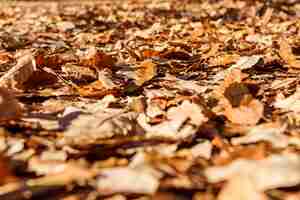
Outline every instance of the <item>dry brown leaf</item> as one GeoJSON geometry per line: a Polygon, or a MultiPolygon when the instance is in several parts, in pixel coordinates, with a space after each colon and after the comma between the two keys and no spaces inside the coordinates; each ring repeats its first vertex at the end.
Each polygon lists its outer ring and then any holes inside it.
{"type": "Polygon", "coordinates": [[[22,113],[22,109],[21,106],[18,101],[15,97],[12,92],[5,88],[0,87],[0,121],[14,119],[16,119],[20,117],[22,113]]]}
{"type": "Polygon", "coordinates": [[[240,56],[235,54],[224,54],[226,55],[221,55],[211,59],[210,61],[210,65],[213,66],[222,66],[234,63],[234,62],[238,61],[238,60],[240,56]]]}
{"type": "Polygon", "coordinates": [[[11,168],[10,168],[8,160],[1,156],[0,157],[0,177],[1,175],[0,185],[6,184],[12,182],[16,182],[18,180],[12,172],[11,168]]]}
{"type": "Polygon", "coordinates": [[[233,65],[227,69],[218,73],[214,76],[214,81],[218,81],[224,78],[230,74],[233,70],[237,69],[241,70],[248,69],[252,67],[257,64],[262,57],[263,56],[257,55],[252,55],[254,56],[250,56],[240,57],[236,64],[233,65]]]}
{"type": "Polygon", "coordinates": [[[280,40],[280,45],[279,54],[282,59],[287,63],[289,67],[294,68],[300,68],[300,61],[296,59],[295,55],[293,54],[292,49],[287,40],[283,39],[280,40]]]}
{"type": "Polygon", "coordinates": [[[137,120],[138,120],[139,124],[144,128],[148,137],[164,137],[174,139],[180,139],[188,137],[194,134],[198,129],[194,127],[199,127],[209,119],[203,114],[202,107],[194,103],[187,101],[183,101],[183,103],[177,107],[170,108],[166,114],[167,119],[164,121],[156,125],[151,125],[147,123],[147,116],[144,114],[140,114],[137,120]],[[182,125],[188,120],[190,120],[190,124],[182,125]]]}
{"type": "Polygon", "coordinates": [[[222,84],[215,91],[216,97],[220,100],[217,108],[220,108],[220,113],[225,115],[230,121],[237,124],[241,124],[248,125],[255,124],[263,117],[264,105],[260,101],[253,98],[247,86],[242,82],[245,76],[240,69],[232,69],[230,73],[226,77],[222,84]]]}
{"type": "Polygon", "coordinates": [[[30,78],[37,69],[35,60],[32,54],[25,54],[19,59],[18,60],[17,64],[13,67],[0,78],[0,86],[5,87],[16,89],[17,89],[30,78]]]}
{"type": "Polygon", "coordinates": [[[94,68],[98,70],[105,69],[103,68],[108,68],[113,66],[115,62],[115,60],[112,56],[100,51],[94,47],[90,47],[86,53],[85,51],[85,55],[83,55],[80,59],[80,64],[85,66],[94,68]]]}
{"type": "Polygon", "coordinates": [[[11,54],[7,52],[3,51],[5,52],[0,52],[0,65],[3,64],[7,63],[12,60],[13,60],[13,58],[11,54]]]}
{"type": "Polygon", "coordinates": [[[157,67],[155,63],[154,63],[150,60],[145,60],[138,66],[135,72],[134,80],[136,85],[140,86],[144,84],[146,82],[150,80],[157,75],[157,67]]]}
{"type": "Polygon", "coordinates": [[[102,98],[108,95],[117,95],[121,92],[119,90],[115,88],[109,89],[106,88],[107,84],[107,82],[104,83],[102,78],[102,81],[99,80],[97,81],[92,82],[91,84],[76,88],[80,95],[84,97],[102,98]],[[104,85],[105,83],[106,85],[104,85]]]}
{"type": "Polygon", "coordinates": [[[241,105],[238,107],[237,108],[233,107],[230,105],[225,106],[225,109],[224,114],[231,122],[239,124],[245,124],[245,125],[249,124],[249,125],[253,124],[257,124],[259,120],[263,117],[264,105],[259,101],[255,99],[253,99],[251,100],[245,104],[241,105]]]}
{"type": "Polygon", "coordinates": [[[148,49],[150,50],[146,50],[142,51],[142,55],[144,59],[145,58],[148,59],[146,58],[158,57],[160,53],[159,51],[152,50],[148,49]]]}
{"type": "Polygon", "coordinates": [[[69,79],[77,81],[86,81],[95,80],[97,79],[97,75],[96,74],[92,69],[80,66],[75,65],[70,63],[68,63],[63,66],[62,67],[62,72],[66,74],[64,75],[69,79]]]}

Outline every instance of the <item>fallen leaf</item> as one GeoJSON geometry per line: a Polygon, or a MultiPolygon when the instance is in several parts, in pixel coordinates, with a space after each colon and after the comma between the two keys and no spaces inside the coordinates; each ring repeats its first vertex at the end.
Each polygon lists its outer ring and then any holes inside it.
{"type": "Polygon", "coordinates": [[[247,36],[245,39],[245,40],[249,42],[254,43],[270,46],[272,45],[273,41],[272,35],[265,35],[259,34],[255,33],[257,34],[252,34],[247,36]]]}
{"type": "Polygon", "coordinates": [[[238,61],[239,57],[239,55],[233,54],[224,54],[226,55],[221,55],[211,59],[210,61],[210,65],[213,66],[222,66],[234,63],[234,62],[238,61]]]}
{"type": "Polygon", "coordinates": [[[84,145],[93,143],[97,143],[97,139],[106,139],[110,138],[114,136],[125,136],[131,134],[137,135],[142,133],[142,131],[136,123],[137,114],[132,112],[126,113],[122,110],[117,109],[113,109],[109,111],[111,112],[105,111],[99,111],[93,115],[87,114],[83,114],[79,115],[76,119],[72,120],[66,131],[64,132],[64,136],[68,144],[72,144],[79,145],[84,145]]]}
{"type": "Polygon", "coordinates": [[[69,163],[53,161],[42,161],[35,157],[29,161],[29,169],[34,172],[38,174],[42,174],[47,175],[39,178],[32,179],[26,180],[26,184],[30,186],[58,186],[62,185],[62,186],[75,182],[80,183],[85,182],[90,179],[95,175],[95,173],[88,169],[84,167],[82,167],[73,163],[69,163]]]}
{"type": "Polygon", "coordinates": [[[148,137],[163,137],[174,139],[182,139],[190,136],[194,134],[198,129],[194,127],[198,127],[207,121],[209,119],[203,113],[203,109],[198,105],[194,103],[187,101],[183,101],[182,104],[177,107],[170,108],[167,112],[166,116],[167,118],[166,120],[160,123],[155,125],[151,125],[147,123],[147,118],[144,114],[140,114],[138,118],[138,122],[145,130],[148,137]],[[190,120],[190,124],[182,125],[188,120],[190,120]]]}
{"type": "Polygon", "coordinates": [[[32,54],[25,54],[19,59],[18,60],[17,64],[13,67],[0,78],[0,86],[10,88],[17,89],[30,78],[37,69],[36,65],[35,60],[32,54]]]}
{"type": "Polygon", "coordinates": [[[239,124],[257,124],[260,119],[262,118],[264,109],[264,105],[259,101],[255,99],[253,99],[245,104],[241,105],[237,108],[235,108],[229,105],[225,106],[225,109],[224,114],[231,122],[239,124]]]}
{"type": "Polygon", "coordinates": [[[3,185],[8,183],[15,182],[18,180],[13,173],[10,166],[9,167],[9,163],[7,159],[1,156],[0,159],[0,174],[1,178],[0,185],[3,185]]]}
{"type": "Polygon", "coordinates": [[[289,144],[293,144],[294,143],[292,137],[283,134],[286,128],[286,125],[278,123],[266,123],[250,128],[250,129],[245,135],[240,137],[236,137],[231,140],[231,143],[235,145],[244,144],[249,144],[258,142],[262,141],[269,142],[273,145],[274,148],[284,148],[288,146],[289,144]]]}
{"type": "Polygon", "coordinates": [[[59,31],[64,32],[71,30],[75,28],[75,24],[73,22],[67,21],[63,21],[56,23],[56,25],[59,31]]]}
{"type": "Polygon", "coordinates": [[[117,89],[113,83],[111,85],[109,79],[102,79],[102,81],[98,80],[99,81],[95,81],[90,84],[80,87],[76,87],[76,89],[79,93],[81,96],[86,97],[98,98],[102,98],[108,95],[116,95],[116,96],[120,93],[119,89],[117,89]],[[110,86],[114,87],[111,89],[106,88],[108,87],[112,87],[110,86]]]}
{"type": "Polygon", "coordinates": [[[144,84],[146,82],[150,80],[156,76],[157,74],[157,68],[156,64],[149,60],[145,60],[138,66],[135,72],[134,81],[136,84],[136,85],[140,86],[144,84]]]}
{"type": "Polygon", "coordinates": [[[212,154],[213,146],[211,142],[209,141],[205,141],[203,142],[202,142],[198,144],[197,144],[190,149],[190,151],[193,157],[198,158],[196,157],[201,157],[206,159],[210,159],[210,158],[212,154]]]}
{"type": "Polygon", "coordinates": [[[237,69],[243,70],[248,69],[256,65],[262,58],[262,56],[258,55],[252,55],[254,56],[249,56],[239,57],[241,58],[237,61],[238,62],[227,69],[218,73],[214,76],[214,81],[218,81],[225,78],[228,74],[230,74],[232,70],[237,69]]]}
{"type": "Polygon", "coordinates": [[[210,183],[215,183],[226,180],[230,180],[239,175],[249,179],[257,189],[259,191],[266,191],[266,190],[284,187],[289,187],[297,185],[300,183],[300,157],[296,154],[274,154],[262,160],[255,160],[239,159],[234,161],[228,165],[224,166],[208,167],[204,172],[205,175],[210,183]]]}
{"type": "Polygon", "coordinates": [[[117,167],[119,168],[115,168],[105,169],[100,172],[96,184],[97,190],[102,194],[128,193],[139,194],[145,194],[152,195],[158,190],[159,184],[160,175],[153,169],[145,168],[147,169],[141,168],[117,167]]]}
{"type": "Polygon", "coordinates": [[[22,108],[18,101],[15,97],[12,91],[2,87],[0,87],[0,121],[15,119],[21,117],[22,112],[22,108]]]}
{"type": "Polygon", "coordinates": [[[219,194],[217,199],[220,200],[267,200],[267,197],[263,192],[259,191],[249,177],[247,177],[238,174],[238,175],[232,177],[226,184],[219,194]]]}
{"type": "Polygon", "coordinates": [[[275,108],[279,108],[287,111],[298,112],[300,112],[300,89],[297,89],[295,93],[286,98],[277,98],[273,104],[275,108]]]}
{"type": "Polygon", "coordinates": [[[238,124],[242,124],[247,125],[256,124],[263,116],[264,106],[258,99],[254,99],[247,86],[243,81],[245,75],[242,73],[240,69],[233,69],[229,73],[224,80],[220,85],[215,91],[216,98],[220,99],[219,100],[219,104],[216,108],[220,108],[220,113],[224,115],[232,122],[238,124]]]}
{"type": "Polygon", "coordinates": [[[8,52],[7,52],[3,51],[5,52],[0,52],[0,65],[8,63],[9,61],[13,60],[13,59],[12,55],[8,52]]]}
{"type": "Polygon", "coordinates": [[[93,81],[97,80],[97,76],[95,72],[92,69],[80,66],[75,65],[70,63],[68,63],[62,66],[62,72],[66,74],[64,76],[67,78],[65,79],[70,79],[73,81],[80,82],[82,82],[87,81],[85,82],[93,81]]]}
{"type": "Polygon", "coordinates": [[[115,60],[112,56],[100,51],[96,48],[95,47],[91,47],[80,57],[80,61],[79,63],[84,66],[95,68],[95,69],[100,70],[105,68],[109,68],[113,66],[115,62],[115,60]]]}
{"type": "Polygon", "coordinates": [[[293,53],[291,47],[286,39],[281,39],[280,41],[280,45],[279,54],[282,59],[287,63],[289,67],[294,68],[300,68],[300,62],[293,53]]]}

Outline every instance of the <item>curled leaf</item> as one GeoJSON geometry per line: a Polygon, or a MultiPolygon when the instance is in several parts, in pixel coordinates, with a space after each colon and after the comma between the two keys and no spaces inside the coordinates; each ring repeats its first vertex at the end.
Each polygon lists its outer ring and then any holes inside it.
{"type": "Polygon", "coordinates": [[[292,49],[287,40],[283,39],[280,40],[280,45],[279,54],[284,61],[290,66],[288,67],[296,68],[300,68],[300,61],[296,59],[295,55],[293,54],[292,49]]]}

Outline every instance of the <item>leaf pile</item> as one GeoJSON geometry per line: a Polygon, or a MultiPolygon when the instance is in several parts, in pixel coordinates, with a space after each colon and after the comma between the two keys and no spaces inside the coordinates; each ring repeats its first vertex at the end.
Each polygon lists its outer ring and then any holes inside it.
{"type": "Polygon", "coordinates": [[[299,76],[300,60],[300,3],[296,0],[275,0],[267,1],[225,0],[211,1],[189,0],[138,0],[108,1],[40,1],[34,2],[11,1],[0,2],[0,200],[24,199],[97,200],[148,200],[152,199],[175,200],[300,200],[300,100],[299,76]]]}

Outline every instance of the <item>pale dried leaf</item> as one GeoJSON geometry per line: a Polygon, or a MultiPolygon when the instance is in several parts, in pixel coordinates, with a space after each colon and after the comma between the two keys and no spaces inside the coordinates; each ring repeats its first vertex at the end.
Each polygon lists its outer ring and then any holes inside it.
{"type": "Polygon", "coordinates": [[[13,67],[4,75],[0,78],[0,86],[16,89],[18,88],[30,78],[37,69],[35,60],[32,54],[26,54],[19,58],[17,64],[13,67]]]}
{"type": "Polygon", "coordinates": [[[80,66],[75,65],[70,63],[68,63],[63,66],[62,67],[62,72],[65,73],[65,76],[70,79],[73,80],[96,80],[97,78],[97,76],[95,72],[91,69],[86,67],[80,66]]]}
{"type": "Polygon", "coordinates": [[[271,35],[267,35],[255,34],[251,34],[253,35],[249,35],[244,39],[247,41],[253,43],[262,44],[267,46],[271,46],[273,41],[272,41],[273,39],[271,35]]]}
{"type": "Polygon", "coordinates": [[[148,195],[154,194],[157,190],[159,186],[159,182],[160,176],[152,169],[136,168],[120,167],[118,168],[112,168],[103,170],[99,173],[99,177],[96,184],[97,190],[103,194],[125,193],[144,194],[150,194],[148,195]]]}
{"type": "Polygon", "coordinates": [[[45,160],[45,161],[47,160],[52,161],[50,160],[57,161],[66,161],[67,157],[67,156],[66,152],[62,151],[44,151],[41,155],[41,160],[45,160]]]}
{"type": "Polygon", "coordinates": [[[113,81],[113,79],[110,71],[103,69],[105,70],[98,71],[98,79],[106,89],[113,89],[118,87],[113,81]]]}
{"type": "Polygon", "coordinates": [[[30,169],[38,174],[46,174],[46,176],[34,179],[31,179],[26,182],[28,186],[58,186],[63,185],[61,186],[75,182],[81,183],[85,182],[90,179],[96,174],[90,170],[83,167],[77,164],[63,162],[49,161],[42,161],[37,158],[32,158],[29,162],[29,167],[30,169]]]}
{"type": "Polygon", "coordinates": [[[290,143],[291,138],[283,134],[286,128],[286,125],[283,125],[279,123],[265,123],[267,124],[263,124],[250,128],[250,129],[246,134],[245,136],[234,138],[231,140],[232,144],[236,145],[243,144],[247,144],[254,143],[262,141],[270,142],[275,148],[283,148],[287,147],[290,143]]]}
{"type": "Polygon", "coordinates": [[[295,93],[288,97],[283,99],[279,98],[277,98],[275,102],[273,104],[275,108],[278,108],[283,109],[289,111],[296,112],[300,112],[300,91],[298,88],[297,91],[295,93]]]}
{"type": "Polygon", "coordinates": [[[202,142],[192,147],[190,151],[191,151],[192,156],[196,158],[197,157],[201,157],[206,159],[210,159],[212,153],[212,149],[213,147],[211,142],[209,141],[206,141],[202,142]]]}
{"type": "Polygon", "coordinates": [[[263,192],[259,191],[249,177],[241,175],[237,175],[233,177],[232,177],[224,187],[219,194],[217,199],[220,200],[267,200],[267,198],[263,192]]]}
{"type": "Polygon", "coordinates": [[[143,127],[146,132],[147,136],[152,137],[164,137],[176,139],[185,138],[194,134],[197,129],[193,126],[198,127],[207,121],[208,119],[203,113],[203,109],[199,105],[192,103],[188,101],[184,101],[182,104],[177,107],[170,108],[167,112],[167,120],[163,122],[153,126],[147,123],[147,117],[142,113],[138,118],[139,124],[143,127]],[[189,119],[191,124],[187,124],[183,126],[182,125],[189,119]]]}
{"type": "Polygon", "coordinates": [[[210,183],[215,183],[226,180],[230,180],[237,175],[248,176],[259,191],[265,191],[265,190],[283,187],[289,187],[294,186],[300,183],[300,157],[296,154],[274,154],[265,159],[261,160],[255,160],[239,159],[234,161],[230,164],[226,166],[214,167],[207,168],[204,173],[210,183]]]}
{"type": "Polygon", "coordinates": [[[84,114],[81,115],[77,118],[73,120],[67,129],[64,133],[64,136],[68,143],[82,145],[90,143],[95,143],[99,139],[109,138],[116,135],[121,135],[125,136],[133,132],[136,134],[140,134],[141,133],[138,129],[137,125],[135,121],[137,114],[132,112],[130,113],[124,113],[123,110],[113,109],[111,111],[103,112],[105,111],[100,111],[92,115],[84,114]]]}
{"type": "Polygon", "coordinates": [[[217,81],[221,80],[222,79],[234,69],[238,69],[243,70],[248,69],[252,67],[258,63],[262,57],[263,56],[258,55],[254,55],[252,56],[248,56],[240,57],[240,58],[237,62],[237,63],[233,65],[229,68],[216,74],[214,77],[214,80],[217,81]]]}
{"type": "Polygon", "coordinates": [[[7,149],[6,155],[11,156],[22,151],[24,149],[25,145],[24,146],[25,141],[23,139],[11,138],[7,141],[7,145],[10,147],[7,149]]]}

